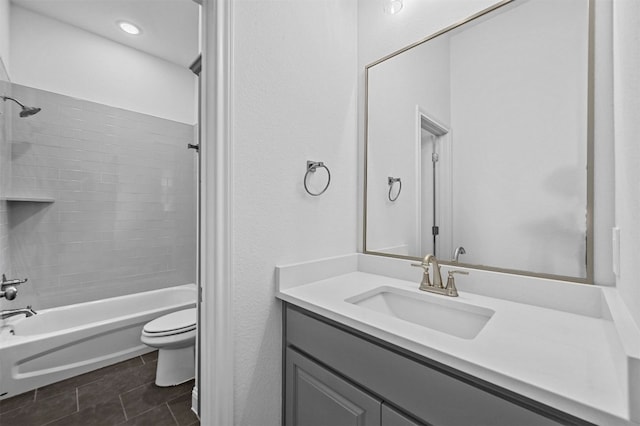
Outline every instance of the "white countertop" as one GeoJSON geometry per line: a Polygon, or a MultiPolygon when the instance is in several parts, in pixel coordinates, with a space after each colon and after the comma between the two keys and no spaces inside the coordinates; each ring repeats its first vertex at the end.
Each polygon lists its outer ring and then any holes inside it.
{"type": "Polygon", "coordinates": [[[496,312],[474,339],[464,339],[418,325],[349,303],[345,300],[385,285],[413,293],[422,298],[441,298],[446,297],[417,290],[422,271],[418,268],[411,268],[408,261],[361,254],[345,256],[277,268],[278,298],[354,328],[532,399],[591,422],[602,425],[633,425],[637,423],[638,390],[638,383],[629,374],[640,370],[640,334],[614,289],[467,269],[471,275],[456,277],[460,296],[446,299],[490,309],[496,312]],[[502,281],[516,282],[509,289],[500,288],[511,284],[502,281]]]}

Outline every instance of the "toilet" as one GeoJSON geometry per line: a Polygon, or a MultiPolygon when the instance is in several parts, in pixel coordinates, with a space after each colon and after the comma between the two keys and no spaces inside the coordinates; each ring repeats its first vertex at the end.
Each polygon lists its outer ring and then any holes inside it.
{"type": "Polygon", "coordinates": [[[142,343],[158,349],[158,356],[155,385],[162,387],[174,386],[185,382],[195,377],[195,351],[196,325],[196,308],[191,308],[174,312],[152,320],[143,327],[141,338],[142,343]]]}

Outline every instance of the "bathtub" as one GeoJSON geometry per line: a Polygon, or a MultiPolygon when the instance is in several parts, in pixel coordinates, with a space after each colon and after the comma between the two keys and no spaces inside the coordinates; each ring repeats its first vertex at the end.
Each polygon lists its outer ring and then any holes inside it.
{"type": "Polygon", "coordinates": [[[0,326],[0,400],[40,387],[134,357],[155,350],[141,343],[140,338],[142,327],[151,320],[170,312],[195,306],[197,292],[194,283],[168,288],[38,311],[37,315],[28,318],[21,316],[9,318],[0,326]]]}

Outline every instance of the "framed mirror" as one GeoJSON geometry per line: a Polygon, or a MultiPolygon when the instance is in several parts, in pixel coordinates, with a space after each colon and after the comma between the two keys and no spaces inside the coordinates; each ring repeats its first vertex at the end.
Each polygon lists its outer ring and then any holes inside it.
{"type": "Polygon", "coordinates": [[[431,252],[444,264],[457,263],[463,266],[588,283],[593,282],[593,4],[588,0],[507,0],[366,66],[364,253],[418,259],[431,252]]]}

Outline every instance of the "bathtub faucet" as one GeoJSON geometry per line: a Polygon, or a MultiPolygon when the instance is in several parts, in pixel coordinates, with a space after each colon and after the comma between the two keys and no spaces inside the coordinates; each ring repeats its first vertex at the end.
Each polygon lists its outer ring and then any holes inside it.
{"type": "Polygon", "coordinates": [[[6,275],[2,273],[2,280],[0,283],[1,286],[13,286],[25,283],[29,280],[27,278],[21,279],[17,279],[7,280],[6,275]]]}
{"type": "Polygon", "coordinates": [[[0,319],[3,320],[10,317],[23,314],[27,317],[29,317],[37,314],[35,310],[33,310],[31,306],[27,306],[26,308],[12,309],[0,311],[0,319]]]}
{"type": "Polygon", "coordinates": [[[27,278],[23,279],[17,279],[7,280],[5,274],[2,274],[2,279],[0,282],[0,298],[4,297],[8,300],[13,300],[16,298],[18,291],[17,286],[21,284],[25,283],[29,280],[27,278]]]}

